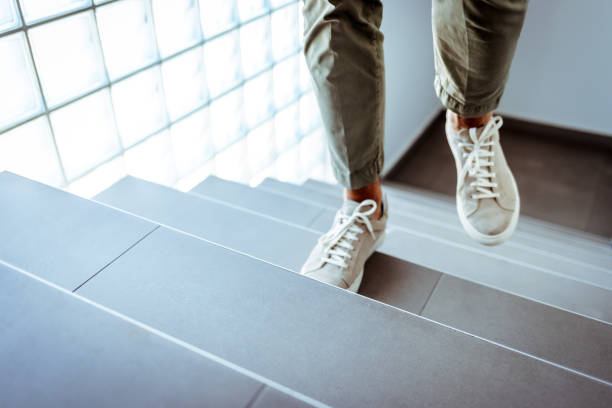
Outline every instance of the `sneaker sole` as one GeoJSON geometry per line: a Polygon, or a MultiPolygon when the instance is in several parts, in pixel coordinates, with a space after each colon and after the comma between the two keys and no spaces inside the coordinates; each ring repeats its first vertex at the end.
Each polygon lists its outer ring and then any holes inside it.
{"type": "MultiPolygon", "coordinates": [[[[351,291],[349,292],[357,293],[361,284],[363,277],[364,271],[364,267],[363,265],[358,275],[354,281],[346,290],[351,291]]],[[[383,231],[375,243],[373,247],[367,257],[366,260],[381,246],[384,241],[386,237],[386,231],[383,231]]]]}

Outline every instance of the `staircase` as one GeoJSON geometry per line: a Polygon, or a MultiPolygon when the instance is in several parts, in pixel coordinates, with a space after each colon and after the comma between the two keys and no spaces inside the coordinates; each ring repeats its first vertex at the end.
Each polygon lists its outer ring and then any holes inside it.
{"type": "Polygon", "coordinates": [[[268,179],[255,188],[210,177],[187,194],[128,176],[89,201],[4,171],[0,176],[0,380],[0,406],[167,406],[294,407],[317,406],[350,407],[612,407],[612,251],[606,239],[522,216],[513,239],[499,247],[486,248],[473,243],[463,233],[449,198],[387,184],[391,223],[385,244],[369,259],[359,295],[296,274],[320,234],[328,229],[341,200],[338,187],[310,180],[299,186],[268,179]]]}

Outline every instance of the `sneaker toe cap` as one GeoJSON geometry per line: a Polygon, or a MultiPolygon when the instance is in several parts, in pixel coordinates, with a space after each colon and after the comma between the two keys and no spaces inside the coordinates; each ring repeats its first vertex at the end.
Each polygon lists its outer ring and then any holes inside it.
{"type": "Polygon", "coordinates": [[[513,212],[497,207],[486,207],[471,215],[468,219],[473,228],[480,233],[485,235],[492,236],[498,235],[503,233],[510,227],[513,214],[513,212]]]}
{"type": "Polygon", "coordinates": [[[302,273],[303,275],[308,277],[319,281],[325,283],[345,289],[349,287],[343,278],[342,271],[338,268],[332,267],[326,264],[324,267],[315,270],[307,271],[302,273]]]}

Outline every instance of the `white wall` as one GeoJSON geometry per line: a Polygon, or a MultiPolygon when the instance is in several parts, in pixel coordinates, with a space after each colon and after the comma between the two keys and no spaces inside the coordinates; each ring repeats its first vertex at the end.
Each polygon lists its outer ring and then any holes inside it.
{"type": "Polygon", "coordinates": [[[386,98],[385,169],[389,169],[402,155],[406,149],[417,137],[432,117],[442,107],[436,98],[433,86],[434,71],[431,26],[431,1],[384,0],[382,31],[385,36],[384,45],[386,72],[386,98]]]}
{"type": "Polygon", "coordinates": [[[554,0],[531,0],[507,87],[500,106],[500,111],[525,119],[565,127],[590,131],[612,136],[612,27],[612,0],[554,0]]]}

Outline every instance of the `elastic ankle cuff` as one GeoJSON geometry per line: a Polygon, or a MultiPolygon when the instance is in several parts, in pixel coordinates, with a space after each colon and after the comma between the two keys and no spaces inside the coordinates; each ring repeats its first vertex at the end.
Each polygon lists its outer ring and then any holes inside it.
{"type": "Polygon", "coordinates": [[[442,84],[440,77],[436,75],[434,82],[435,91],[438,98],[444,107],[459,115],[466,117],[477,117],[482,116],[497,109],[501,96],[501,95],[489,101],[477,105],[463,102],[461,102],[453,96],[454,92],[445,88],[442,84]]]}

